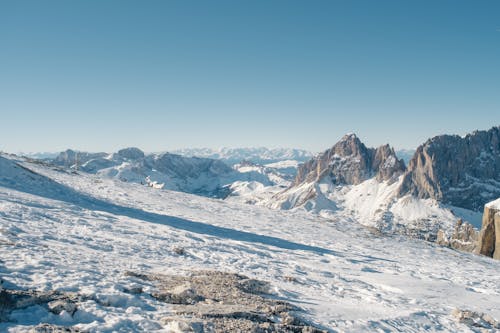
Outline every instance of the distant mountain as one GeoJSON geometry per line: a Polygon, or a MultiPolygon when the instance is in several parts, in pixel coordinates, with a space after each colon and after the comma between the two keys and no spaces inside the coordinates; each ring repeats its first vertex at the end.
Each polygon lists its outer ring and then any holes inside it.
{"type": "Polygon", "coordinates": [[[415,153],[416,150],[414,149],[399,149],[401,150],[396,150],[396,154],[398,158],[403,160],[405,163],[406,166],[407,164],[408,166],[409,162],[415,153]]]}
{"type": "Polygon", "coordinates": [[[198,148],[181,149],[172,151],[172,153],[190,157],[202,157],[222,160],[231,165],[236,164],[244,160],[260,165],[288,160],[292,160],[302,162],[306,161],[314,155],[310,152],[304,150],[289,148],[275,148],[273,149],[261,147],[259,148],[222,148],[218,149],[198,148]]]}
{"type": "Polygon", "coordinates": [[[16,155],[21,156],[22,156],[34,159],[49,159],[54,158],[59,155],[59,152],[17,152],[16,155]]]}
{"type": "Polygon", "coordinates": [[[456,135],[444,135],[436,136],[417,148],[416,152],[409,164],[408,171],[405,175],[399,191],[400,195],[410,194],[420,198],[433,198],[443,203],[476,211],[481,211],[486,203],[500,197],[500,125],[487,131],[476,131],[463,137],[456,135]]]}
{"type": "Polygon", "coordinates": [[[270,178],[271,171],[268,167],[268,174],[255,170],[248,170],[241,172],[232,168],[220,160],[196,157],[188,157],[170,153],[154,154],[147,155],[139,149],[131,147],[123,149],[114,154],[104,153],[96,153],[78,152],[71,150],[67,150],[61,153],[55,158],[50,161],[57,165],[71,168],[109,178],[115,178],[123,181],[140,183],[154,187],[196,194],[211,197],[224,198],[231,192],[230,185],[235,182],[257,182],[263,186],[274,186],[279,179],[275,177],[273,182],[270,178]]]}

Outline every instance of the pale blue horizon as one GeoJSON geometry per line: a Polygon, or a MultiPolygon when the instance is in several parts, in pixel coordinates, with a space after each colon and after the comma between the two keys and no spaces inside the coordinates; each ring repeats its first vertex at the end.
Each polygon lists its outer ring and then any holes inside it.
{"type": "Polygon", "coordinates": [[[90,1],[77,2],[57,1],[13,1],[0,3],[0,107],[2,118],[0,149],[7,152],[60,151],[69,148],[85,151],[113,151],[133,145],[147,151],[163,151],[191,147],[292,147],[316,152],[326,149],[348,132],[355,132],[368,147],[389,143],[397,149],[416,147],[430,137],[441,134],[465,134],[477,129],[485,130],[500,124],[500,3],[495,1],[424,1],[412,2],[390,1],[210,1],[90,1]]]}

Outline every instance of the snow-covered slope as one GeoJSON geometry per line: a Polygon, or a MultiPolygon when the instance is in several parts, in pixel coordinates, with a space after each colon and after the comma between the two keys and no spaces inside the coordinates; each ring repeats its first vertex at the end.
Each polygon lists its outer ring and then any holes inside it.
{"type": "Polygon", "coordinates": [[[0,157],[0,272],[5,290],[55,291],[78,295],[75,314],[63,311],[56,315],[36,304],[13,311],[0,326],[0,331],[23,332],[42,322],[72,327],[91,332],[172,332],[172,320],[183,316],[175,313],[175,306],[150,296],[155,287],[153,282],[136,278],[131,272],[139,274],[159,273],[179,275],[193,270],[206,269],[234,272],[269,282],[273,288],[271,297],[290,302],[303,309],[303,318],[328,331],[356,332],[379,331],[389,332],[414,331],[473,332],[490,325],[481,318],[500,319],[500,261],[435,246],[430,243],[399,237],[381,237],[356,223],[356,217],[338,216],[332,221],[298,211],[281,211],[205,198],[184,193],[153,189],[136,184],[35,164],[0,157]],[[490,317],[461,312],[454,309],[485,313],[490,317]]]}
{"type": "Polygon", "coordinates": [[[303,210],[314,213],[333,220],[339,219],[350,218],[366,226],[372,227],[387,234],[400,233],[432,241],[436,239],[438,231],[442,230],[446,233],[451,233],[457,220],[461,219],[476,226],[480,225],[481,215],[464,209],[443,205],[432,199],[421,199],[410,196],[410,195],[400,198],[397,191],[402,181],[401,177],[396,181],[377,181],[375,177],[356,185],[335,186],[327,176],[319,182],[305,183],[274,194],[272,198],[266,197],[259,204],[268,206],[275,209],[288,209],[303,210]]]}

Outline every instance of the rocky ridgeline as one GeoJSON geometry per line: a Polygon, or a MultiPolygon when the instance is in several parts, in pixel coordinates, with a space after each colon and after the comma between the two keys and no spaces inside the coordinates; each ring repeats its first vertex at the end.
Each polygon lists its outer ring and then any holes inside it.
{"type": "Polygon", "coordinates": [[[455,135],[443,135],[432,138],[418,148],[410,162],[399,191],[400,196],[411,194],[420,198],[432,198],[443,203],[476,211],[481,211],[486,203],[500,197],[500,125],[487,131],[476,131],[463,137],[455,135]]]}
{"type": "Polygon", "coordinates": [[[330,149],[321,154],[300,166],[293,187],[305,182],[316,182],[320,180],[325,176],[330,176],[334,184],[339,185],[355,185],[375,176],[381,181],[393,179],[404,172],[405,166],[402,160],[397,159],[394,149],[387,145],[382,146],[376,149],[372,148],[367,148],[359,139],[356,135],[352,134],[346,135],[330,149]]]}

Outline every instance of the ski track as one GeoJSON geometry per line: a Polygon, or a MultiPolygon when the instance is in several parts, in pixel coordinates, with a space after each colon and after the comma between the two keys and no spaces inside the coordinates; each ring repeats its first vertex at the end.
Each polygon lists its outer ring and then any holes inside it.
{"type": "Polygon", "coordinates": [[[123,292],[123,288],[141,284],[146,293],[154,288],[151,283],[124,275],[126,271],[149,273],[181,274],[191,270],[209,269],[233,272],[268,281],[274,286],[274,297],[282,298],[303,308],[307,319],[331,331],[363,332],[370,331],[390,332],[447,331],[470,331],[468,327],[457,322],[450,314],[454,307],[487,313],[500,320],[500,261],[460,252],[400,236],[380,237],[347,218],[331,221],[300,211],[278,211],[265,208],[210,199],[182,193],[156,189],[85,174],[77,175],[53,170],[44,166],[25,164],[29,168],[54,180],[63,188],[74,189],[68,195],[45,192],[39,183],[25,184],[26,190],[0,182],[0,273],[6,287],[79,292],[97,299],[82,302],[74,316],[51,314],[38,305],[11,314],[17,323],[0,323],[0,331],[22,332],[41,322],[70,325],[92,332],[136,331],[167,332],[160,323],[161,318],[173,314],[171,305],[159,302],[145,294],[131,295],[123,292]],[[175,255],[174,248],[184,248],[186,255],[175,255]]]}

